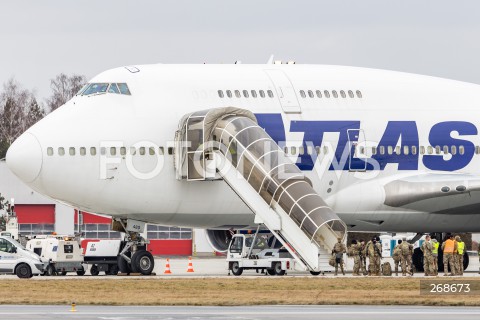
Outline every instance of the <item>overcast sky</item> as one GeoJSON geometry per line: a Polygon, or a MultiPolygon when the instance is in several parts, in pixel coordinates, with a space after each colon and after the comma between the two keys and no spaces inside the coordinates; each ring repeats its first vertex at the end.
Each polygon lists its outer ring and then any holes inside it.
{"type": "Polygon", "coordinates": [[[27,88],[35,89],[41,101],[50,94],[50,79],[60,72],[83,74],[90,78],[106,69],[124,65],[155,63],[233,63],[236,59],[246,63],[265,63],[272,53],[279,60],[294,60],[298,63],[349,65],[390,69],[438,76],[480,83],[480,1],[389,1],[385,0],[319,1],[285,1],[277,0],[235,1],[183,0],[167,1],[86,0],[82,1],[50,0],[16,1],[0,1],[0,84],[13,76],[27,88]]]}

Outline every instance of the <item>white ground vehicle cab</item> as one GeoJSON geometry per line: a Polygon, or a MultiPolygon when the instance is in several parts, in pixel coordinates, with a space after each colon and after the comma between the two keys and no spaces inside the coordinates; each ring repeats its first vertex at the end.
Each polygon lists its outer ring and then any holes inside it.
{"type": "Polygon", "coordinates": [[[46,263],[42,262],[41,258],[36,254],[27,250],[18,242],[10,237],[0,236],[0,273],[7,274],[15,274],[20,278],[30,278],[34,275],[43,274],[46,263]]]}
{"type": "Polygon", "coordinates": [[[285,275],[286,271],[295,269],[295,261],[286,249],[278,248],[275,245],[276,239],[272,238],[268,239],[268,235],[255,233],[246,235],[242,234],[235,234],[231,240],[229,247],[227,256],[228,270],[237,276],[241,275],[245,269],[253,269],[257,271],[265,271],[270,275],[285,275]]]}

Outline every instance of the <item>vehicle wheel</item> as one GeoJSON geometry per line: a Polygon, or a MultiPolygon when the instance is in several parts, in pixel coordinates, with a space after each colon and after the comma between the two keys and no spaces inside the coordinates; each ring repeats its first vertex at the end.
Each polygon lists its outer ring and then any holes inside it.
{"type": "Polygon", "coordinates": [[[46,275],[49,276],[54,276],[56,275],[56,271],[53,265],[49,264],[46,268],[46,275]]]}
{"type": "Polygon", "coordinates": [[[119,271],[118,265],[114,264],[116,265],[109,265],[108,274],[109,275],[117,275],[119,271]]]}
{"type": "Polygon", "coordinates": [[[24,263],[22,263],[16,267],[16,275],[20,278],[30,278],[33,276],[32,273],[31,269],[29,265],[24,263]]]}
{"type": "Polygon", "coordinates": [[[266,270],[269,275],[274,276],[275,274],[275,270],[270,268],[267,268],[266,270]]]}
{"type": "Polygon", "coordinates": [[[77,275],[80,276],[84,276],[85,274],[86,273],[84,268],[81,269],[76,271],[77,275]]]}
{"type": "MultiPolygon", "coordinates": [[[[122,256],[118,255],[117,258],[117,263],[119,271],[122,273],[128,274],[132,272],[130,265],[128,263],[122,256]]],[[[129,253],[125,253],[129,256],[130,256],[129,253]]]]}
{"type": "Polygon", "coordinates": [[[314,276],[317,276],[321,274],[321,272],[319,271],[310,271],[310,274],[314,276]]]}
{"type": "Polygon", "coordinates": [[[152,273],[154,266],[154,259],[151,253],[147,251],[141,250],[142,251],[137,251],[133,254],[132,258],[131,267],[133,272],[139,272],[144,275],[149,275],[152,273]]]}
{"type": "Polygon", "coordinates": [[[59,274],[62,276],[66,276],[67,275],[67,271],[63,271],[59,274]]]}
{"type": "Polygon", "coordinates": [[[236,276],[240,276],[243,272],[243,268],[239,267],[239,263],[237,262],[233,262],[231,266],[231,270],[234,275],[236,276]]]}
{"type": "Polygon", "coordinates": [[[96,265],[92,265],[91,269],[90,270],[90,274],[93,276],[97,276],[99,275],[99,271],[97,266],[96,265]]]}
{"type": "Polygon", "coordinates": [[[282,270],[281,262],[278,262],[274,263],[274,268],[273,268],[275,272],[275,274],[279,276],[283,276],[285,274],[285,270],[282,270]]]}

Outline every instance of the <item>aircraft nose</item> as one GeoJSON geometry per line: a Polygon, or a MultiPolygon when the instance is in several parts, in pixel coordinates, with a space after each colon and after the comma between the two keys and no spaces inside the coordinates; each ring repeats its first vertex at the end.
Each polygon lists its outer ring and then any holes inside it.
{"type": "Polygon", "coordinates": [[[6,160],[8,168],[25,183],[31,183],[39,176],[42,165],[42,151],[41,146],[37,138],[32,133],[26,132],[16,139],[7,151],[6,160]]]}

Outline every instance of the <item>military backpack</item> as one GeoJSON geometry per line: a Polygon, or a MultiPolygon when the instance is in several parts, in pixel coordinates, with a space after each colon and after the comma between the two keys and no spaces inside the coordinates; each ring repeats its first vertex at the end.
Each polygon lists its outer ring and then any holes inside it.
{"type": "Polygon", "coordinates": [[[394,261],[399,261],[401,258],[402,252],[400,246],[401,245],[398,245],[394,248],[393,253],[393,257],[394,261]]]}
{"type": "Polygon", "coordinates": [[[403,242],[401,245],[401,249],[402,255],[406,256],[410,254],[410,247],[408,243],[407,242],[403,242]]]}
{"type": "Polygon", "coordinates": [[[386,262],[382,264],[382,275],[385,276],[390,276],[392,275],[392,271],[391,264],[388,262],[386,262]]]}

